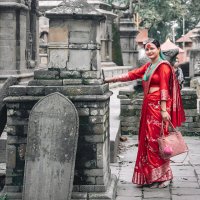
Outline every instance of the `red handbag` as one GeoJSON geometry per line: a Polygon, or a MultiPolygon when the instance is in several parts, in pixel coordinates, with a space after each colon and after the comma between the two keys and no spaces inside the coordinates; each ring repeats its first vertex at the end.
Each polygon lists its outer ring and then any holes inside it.
{"type": "Polygon", "coordinates": [[[171,121],[169,121],[169,125],[172,127],[172,131],[169,131],[169,135],[165,136],[164,133],[163,125],[163,121],[162,120],[161,130],[161,134],[160,138],[158,138],[159,149],[161,157],[164,159],[168,159],[175,156],[183,153],[188,152],[188,147],[184,140],[184,139],[180,131],[176,130],[171,121]]]}

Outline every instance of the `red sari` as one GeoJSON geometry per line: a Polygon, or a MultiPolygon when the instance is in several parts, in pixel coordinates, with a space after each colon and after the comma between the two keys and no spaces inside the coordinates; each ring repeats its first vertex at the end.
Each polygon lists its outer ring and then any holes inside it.
{"type": "MultiPolygon", "coordinates": [[[[141,114],[141,118],[140,122],[138,151],[132,182],[139,185],[150,184],[154,182],[160,182],[173,179],[172,172],[170,166],[170,161],[162,159],[159,154],[159,149],[157,140],[160,135],[161,124],[162,120],[161,112],[161,108],[160,104],[161,100],[165,100],[167,112],[171,115],[171,120],[174,126],[180,126],[185,119],[181,98],[179,86],[174,74],[173,67],[166,61],[161,61],[155,68],[147,81],[142,81],[143,86],[144,90],[144,99],[141,114]],[[161,88],[157,91],[152,93],[148,93],[150,87],[157,87],[161,88]]],[[[137,69],[133,70],[128,73],[130,79],[133,80],[140,78],[143,78],[145,71],[149,69],[150,63],[147,64],[137,69]]],[[[167,135],[168,133],[168,127],[166,124],[164,133],[167,135]]]]}

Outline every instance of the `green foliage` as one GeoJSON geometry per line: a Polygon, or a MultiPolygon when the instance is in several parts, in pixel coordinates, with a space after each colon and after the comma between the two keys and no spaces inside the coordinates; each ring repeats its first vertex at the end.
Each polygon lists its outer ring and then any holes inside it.
{"type": "Polygon", "coordinates": [[[7,194],[2,195],[4,196],[0,196],[0,200],[8,200],[7,194]]]}
{"type": "MultiPolygon", "coordinates": [[[[185,20],[185,33],[192,29],[197,25],[200,20],[200,16],[199,14],[200,8],[200,4],[199,0],[138,0],[138,3],[134,3],[134,12],[138,12],[141,18],[140,27],[144,27],[149,29],[149,36],[157,39],[161,42],[164,42],[168,37],[172,39],[172,27],[174,23],[178,26],[175,29],[176,35],[176,39],[180,38],[183,33],[183,16],[185,20]]],[[[107,0],[107,3],[111,4],[116,2],[121,3],[126,3],[131,0],[107,0]]]]}
{"type": "Polygon", "coordinates": [[[112,52],[113,60],[117,65],[121,66],[123,65],[122,56],[121,49],[120,40],[120,36],[118,27],[114,22],[112,26],[113,37],[112,52]]]}
{"type": "Polygon", "coordinates": [[[177,37],[176,39],[180,37],[183,33],[183,30],[182,26],[183,22],[183,15],[185,18],[185,33],[195,27],[196,26],[200,19],[199,11],[200,9],[200,5],[199,0],[175,0],[177,1],[171,0],[140,0],[140,3],[136,5],[135,9],[140,15],[142,19],[141,26],[145,27],[149,29],[149,36],[152,37],[156,38],[162,42],[163,42],[167,39],[166,38],[171,36],[172,30],[172,26],[173,22],[178,24],[177,33],[177,37]]]}

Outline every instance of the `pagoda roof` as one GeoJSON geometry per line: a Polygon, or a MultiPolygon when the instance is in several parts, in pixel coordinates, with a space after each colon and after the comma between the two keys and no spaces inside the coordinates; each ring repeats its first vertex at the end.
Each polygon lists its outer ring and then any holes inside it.
{"type": "Polygon", "coordinates": [[[136,42],[139,42],[137,43],[142,42],[148,39],[148,29],[140,29],[138,30],[139,32],[136,37],[136,42]]]}
{"type": "Polygon", "coordinates": [[[177,43],[188,42],[192,42],[191,38],[190,38],[193,34],[193,33],[196,29],[196,28],[191,30],[183,36],[176,40],[177,43]]]}
{"type": "Polygon", "coordinates": [[[166,50],[175,49],[179,49],[179,53],[183,53],[185,51],[178,46],[172,42],[171,42],[169,38],[162,44],[161,45],[161,50],[165,51],[166,50]]]}

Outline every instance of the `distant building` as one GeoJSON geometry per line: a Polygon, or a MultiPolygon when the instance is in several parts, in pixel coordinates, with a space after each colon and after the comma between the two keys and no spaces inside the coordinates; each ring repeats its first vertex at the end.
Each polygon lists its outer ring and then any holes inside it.
{"type": "Polygon", "coordinates": [[[193,29],[188,32],[188,33],[176,40],[176,42],[180,48],[181,47],[184,51],[184,59],[183,57],[184,62],[188,62],[190,57],[190,51],[192,47],[192,43],[193,43],[191,39],[192,35],[193,37],[193,32],[197,29],[193,29]]]}
{"type": "Polygon", "coordinates": [[[138,30],[139,32],[136,37],[136,42],[138,46],[139,50],[141,48],[143,48],[143,42],[148,39],[148,29],[140,29],[138,30]]]}

